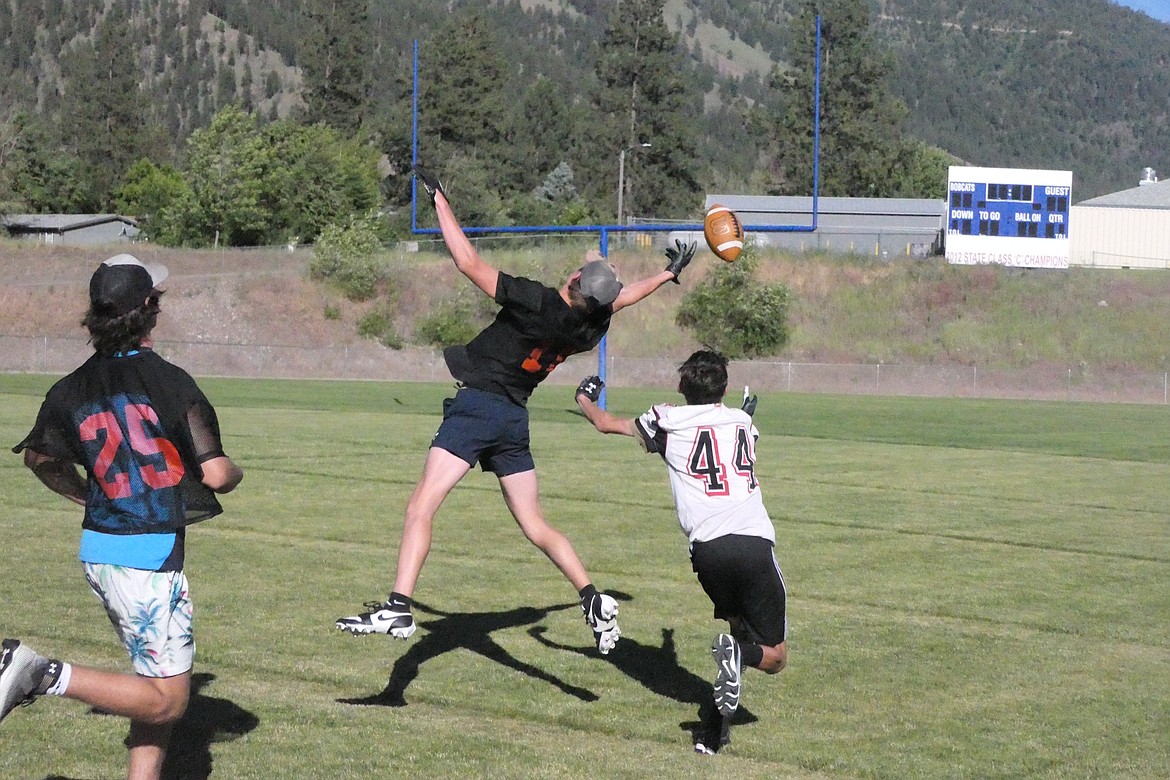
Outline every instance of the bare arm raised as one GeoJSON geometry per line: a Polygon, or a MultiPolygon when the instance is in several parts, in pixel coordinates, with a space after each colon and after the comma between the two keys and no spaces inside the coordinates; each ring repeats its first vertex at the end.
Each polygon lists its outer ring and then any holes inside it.
{"type": "Polygon", "coordinates": [[[480,257],[462,230],[443,192],[440,190],[435,193],[434,203],[438,217],[439,225],[446,245],[458,269],[488,295],[495,298],[499,272],[480,257]]]}
{"type": "Polygon", "coordinates": [[[458,269],[489,296],[495,298],[498,280],[498,271],[482,260],[464,233],[455,216],[446,197],[442,184],[434,174],[418,165],[413,165],[412,171],[434,203],[441,231],[446,245],[458,269]]]}
{"type": "Polygon", "coordinates": [[[627,306],[633,305],[649,295],[667,282],[678,283],[678,277],[693,257],[698,242],[686,244],[676,239],[674,248],[667,248],[665,253],[669,261],[668,265],[664,271],[656,275],[625,286],[613,304],[613,308],[615,312],[627,306]]]}

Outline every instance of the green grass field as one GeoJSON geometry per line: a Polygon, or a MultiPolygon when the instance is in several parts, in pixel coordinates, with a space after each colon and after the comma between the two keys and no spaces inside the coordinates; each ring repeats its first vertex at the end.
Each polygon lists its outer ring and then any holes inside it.
{"type": "MultiPolygon", "coordinates": [[[[621,595],[623,639],[608,658],[594,653],[571,587],[515,527],[490,476],[475,471],[452,493],[436,520],[435,544],[418,589],[420,630],[409,642],[341,635],[332,621],[385,594],[391,582],[404,504],[417,476],[447,388],[441,385],[207,380],[201,383],[219,410],[228,450],[248,474],[220,517],[190,530],[187,569],[196,605],[198,692],[176,734],[172,760],[199,778],[501,777],[1156,778],[1170,771],[1170,414],[1166,407],[764,394],[758,413],[758,471],[778,533],[777,554],[789,584],[790,666],[778,677],[746,672],[742,716],[729,747],[712,759],[692,754],[688,730],[713,677],[709,641],[721,629],[690,570],[662,465],[626,438],[600,436],[575,412],[571,387],[542,387],[532,399],[533,441],[548,518],[569,535],[600,587],[621,595]]],[[[126,670],[129,664],[76,562],[80,510],[46,491],[12,454],[0,460],[0,632],[68,661],[126,670]]],[[[114,778],[123,774],[125,722],[55,698],[15,712],[0,726],[0,778],[114,778]]],[[[48,377],[0,376],[0,442],[10,448],[31,428],[48,377]]],[[[610,394],[610,408],[630,415],[667,396],[623,389],[610,394]]]]}

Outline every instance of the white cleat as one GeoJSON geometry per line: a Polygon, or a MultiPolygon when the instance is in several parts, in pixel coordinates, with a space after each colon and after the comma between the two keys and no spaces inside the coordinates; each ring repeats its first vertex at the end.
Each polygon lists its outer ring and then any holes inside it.
{"type": "Polygon", "coordinates": [[[408,639],[415,631],[417,627],[410,611],[391,608],[387,603],[366,605],[374,608],[370,611],[355,616],[339,618],[335,624],[338,629],[359,635],[376,634],[386,634],[398,639],[408,639]]]}

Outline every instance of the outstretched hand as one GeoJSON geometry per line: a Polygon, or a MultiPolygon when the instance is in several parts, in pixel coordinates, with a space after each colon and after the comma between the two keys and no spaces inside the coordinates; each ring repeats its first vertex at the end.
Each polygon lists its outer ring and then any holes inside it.
{"type": "Polygon", "coordinates": [[[445,193],[441,182],[434,174],[416,164],[411,166],[413,172],[433,202],[437,193],[445,193]]]}
{"type": "Polygon", "coordinates": [[[748,396],[748,388],[744,387],[743,390],[743,406],[739,407],[750,416],[755,416],[756,412],[756,406],[759,401],[759,395],[748,396]]]}
{"type": "Polygon", "coordinates": [[[575,397],[583,395],[592,402],[597,403],[601,393],[605,385],[604,381],[597,375],[593,375],[582,380],[576,389],[575,397]]]}
{"type": "Polygon", "coordinates": [[[697,242],[685,243],[680,240],[675,239],[675,247],[669,247],[665,250],[665,254],[669,261],[666,271],[673,274],[672,282],[679,284],[678,277],[686,266],[691,262],[697,247],[697,242]]]}

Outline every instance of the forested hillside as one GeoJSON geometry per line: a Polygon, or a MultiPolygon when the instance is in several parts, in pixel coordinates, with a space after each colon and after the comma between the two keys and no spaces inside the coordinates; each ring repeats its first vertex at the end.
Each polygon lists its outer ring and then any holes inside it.
{"type": "Polygon", "coordinates": [[[1073,170],[1077,200],[1136,186],[1142,167],[1170,170],[1170,26],[1103,0],[1063,0],[1020,2],[1013,0],[882,0],[876,22],[880,35],[899,59],[894,88],[910,108],[906,126],[912,134],[979,165],[1073,170]]]}
{"type": "Polygon", "coordinates": [[[1142,166],[1169,168],[1170,27],[1101,0],[625,0],[113,0],[0,0],[0,213],[120,211],[142,217],[156,240],[189,245],[312,238],[323,226],[378,207],[391,215],[390,228],[402,230],[409,185],[412,44],[420,49],[420,155],[456,188],[467,224],[612,221],[621,149],[627,214],[659,218],[694,218],[706,191],[805,193],[811,186],[811,95],[814,16],[824,20],[821,194],[940,196],[948,163],[1072,169],[1077,200],[1134,185],[1142,166]]]}

